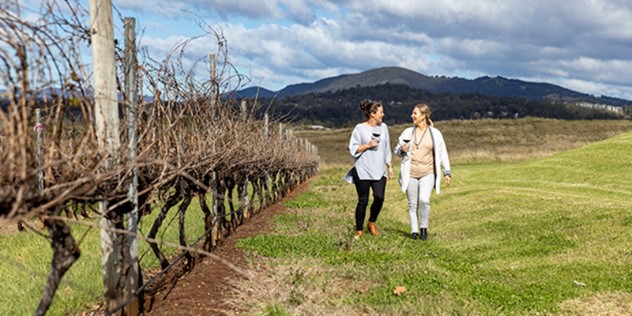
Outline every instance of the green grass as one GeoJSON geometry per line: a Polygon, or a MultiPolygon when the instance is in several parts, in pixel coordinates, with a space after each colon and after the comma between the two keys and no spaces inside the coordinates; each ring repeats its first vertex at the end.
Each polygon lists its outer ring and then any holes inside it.
{"type": "MultiPolygon", "coordinates": [[[[3,277],[0,287],[0,315],[31,315],[36,310],[46,282],[52,257],[52,249],[47,239],[31,231],[17,232],[13,229],[5,227],[0,234],[0,273],[3,277]]],[[[85,236],[80,246],[81,255],[64,277],[47,315],[66,315],[96,308],[102,302],[102,276],[99,232],[98,228],[80,224],[72,224],[73,235],[77,240],[85,236]]],[[[203,214],[195,198],[186,214],[186,236],[189,245],[204,232],[203,214]]],[[[179,244],[177,227],[178,214],[176,209],[172,209],[165,220],[156,238],[174,244],[179,244]]],[[[144,270],[159,269],[159,264],[146,242],[139,241],[139,253],[141,257],[141,264],[144,270]]],[[[141,222],[140,229],[146,237],[159,210],[155,210],[141,222]]],[[[168,257],[178,254],[177,250],[166,245],[161,247],[168,257]]],[[[90,221],[95,225],[99,221],[90,221]]]]}
{"type": "Polygon", "coordinates": [[[262,316],[289,316],[292,314],[290,314],[281,306],[277,304],[272,304],[267,306],[266,307],[262,312],[262,316]]]}
{"type": "Polygon", "coordinates": [[[274,293],[296,293],[297,289],[283,272],[291,267],[303,271],[300,301],[260,295],[259,300],[280,305],[293,314],[305,314],[308,306],[329,314],[341,314],[348,310],[390,314],[475,315],[594,314],[599,312],[618,314],[632,307],[632,177],[632,132],[544,158],[508,163],[462,163],[453,166],[453,185],[432,197],[429,241],[416,243],[410,239],[406,199],[394,180],[388,183],[385,205],[378,221],[380,237],[366,235],[356,241],[352,239],[355,192],[353,186],[340,181],[346,167],[326,167],[313,183],[310,191],[285,204],[292,210],[276,218],[275,233],[239,241],[239,247],[268,258],[269,263],[277,272],[263,278],[282,279],[276,283],[289,286],[274,293]],[[408,291],[400,295],[393,295],[393,288],[403,285],[408,291]],[[323,282],[343,285],[336,288],[322,287],[323,282]],[[315,298],[323,303],[314,305],[315,298]]]}
{"type": "MultiPolygon", "coordinates": [[[[32,315],[37,307],[47,279],[53,250],[47,240],[30,232],[21,232],[19,233],[6,233],[0,234],[0,243],[3,247],[0,251],[0,274],[4,278],[0,284],[0,315],[32,315]]],[[[68,272],[60,285],[55,299],[48,315],[63,315],[71,311],[78,311],[86,308],[85,304],[99,300],[102,287],[100,280],[101,271],[97,263],[100,262],[100,253],[88,249],[99,249],[98,232],[85,227],[72,227],[77,236],[89,231],[81,246],[82,252],[80,258],[68,272]]]]}

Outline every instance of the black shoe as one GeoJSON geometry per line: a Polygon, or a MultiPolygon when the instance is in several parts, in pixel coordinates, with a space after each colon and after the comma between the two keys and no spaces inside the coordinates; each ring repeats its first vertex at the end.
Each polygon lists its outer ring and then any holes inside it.
{"type": "Polygon", "coordinates": [[[412,238],[413,240],[417,240],[419,236],[419,234],[417,233],[412,233],[412,238]]]}
{"type": "Polygon", "coordinates": [[[427,240],[428,235],[427,234],[427,228],[421,228],[421,240],[427,240]]]}

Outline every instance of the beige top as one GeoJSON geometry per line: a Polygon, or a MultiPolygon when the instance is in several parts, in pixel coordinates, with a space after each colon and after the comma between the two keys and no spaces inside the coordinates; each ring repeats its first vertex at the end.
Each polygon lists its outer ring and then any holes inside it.
{"type": "Polygon", "coordinates": [[[410,141],[411,159],[411,163],[410,176],[414,178],[420,178],[434,173],[433,145],[431,135],[426,130],[420,134],[417,129],[413,135],[413,139],[410,141]]]}

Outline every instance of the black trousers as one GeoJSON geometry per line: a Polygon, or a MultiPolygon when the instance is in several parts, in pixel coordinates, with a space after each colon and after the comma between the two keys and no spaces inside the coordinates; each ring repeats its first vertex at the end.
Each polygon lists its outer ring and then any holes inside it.
{"type": "Polygon", "coordinates": [[[375,222],[382,208],[384,200],[386,183],[386,177],[383,177],[379,180],[360,180],[355,169],[352,171],[353,180],[358,196],[358,200],[355,212],[356,230],[363,230],[363,227],[366,214],[366,209],[368,205],[370,190],[371,188],[373,192],[373,201],[370,208],[370,213],[369,222],[375,222]]]}

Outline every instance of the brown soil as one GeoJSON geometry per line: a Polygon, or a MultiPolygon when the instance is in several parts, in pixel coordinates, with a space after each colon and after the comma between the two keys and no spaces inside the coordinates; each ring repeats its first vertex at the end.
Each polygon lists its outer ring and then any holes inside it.
{"type": "Polygon", "coordinates": [[[180,276],[170,276],[163,279],[159,288],[145,298],[146,314],[151,315],[234,315],[243,312],[227,302],[236,295],[235,290],[232,284],[244,277],[244,271],[248,271],[249,267],[244,253],[234,247],[239,239],[255,236],[272,230],[272,220],[274,216],[288,210],[283,204],[284,200],[292,199],[309,188],[309,180],[298,187],[281,201],[265,209],[248,220],[233,233],[224,240],[211,254],[220,258],[208,257],[200,259],[188,273],[180,276]]]}

